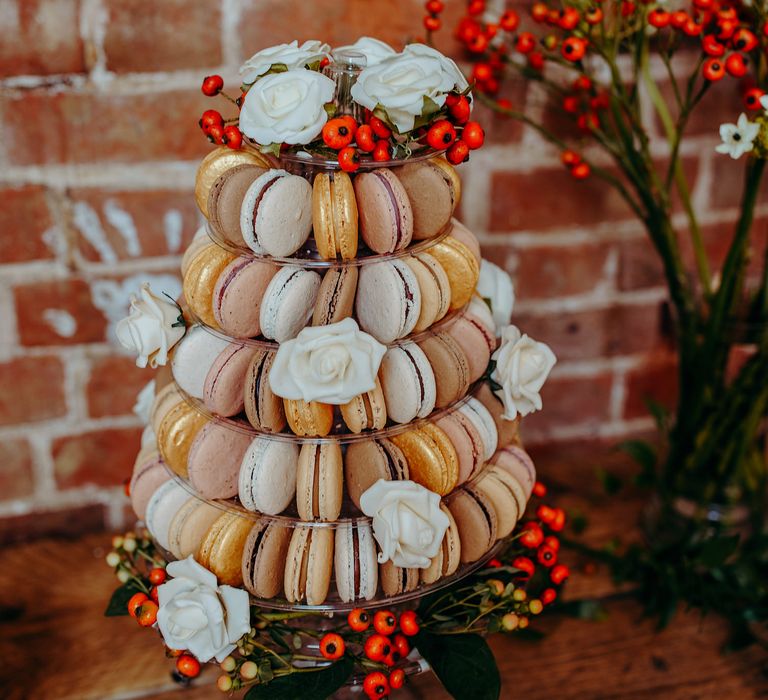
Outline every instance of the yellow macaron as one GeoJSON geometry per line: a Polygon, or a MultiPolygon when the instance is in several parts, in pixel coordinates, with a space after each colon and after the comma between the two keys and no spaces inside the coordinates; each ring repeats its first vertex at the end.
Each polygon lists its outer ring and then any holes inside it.
{"type": "Polygon", "coordinates": [[[183,294],[189,308],[193,314],[208,326],[219,329],[213,310],[213,294],[216,283],[221,273],[237,256],[215,244],[211,243],[200,250],[189,264],[183,279],[183,294]]]}
{"type": "Polygon", "coordinates": [[[243,585],[242,570],[242,556],[245,544],[253,525],[253,520],[234,512],[225,512],[215,520],[204,537],[199,550],[197,559],[201,565],[207,568],[217,576],[219,583],[239,587],[243,585]]]}
{"type": "Polygon", "coordinates": [[[391,441],[401,449],[408,463],[410,478],[430,490],[441,495],[446,495],[454,489],[458,480],[458,459],[455,449],[447,435],[442,429],[433,424],[425,424],[417,428],[391,437],[391,441]]]}
{"type": "Polygon", "coordinates": [[[449,235],[429,249],[429,253],[439,262],[447,274],[451,291],[450,309],[454,310],[465,306],[470,300],[475,289],[479,276],[479,265],[471,250],[464,243],[449,235]]]}
{"type": "Polygon", "coordinates": [[[207,418],[199,412],[183,399],[182,399],[169,409],[161,421],[157,434],[158,449],[163,460],[175,473],[184,478],[188,477],[187,461],[190,447],[198,433],[207,422],[207,418]]]}

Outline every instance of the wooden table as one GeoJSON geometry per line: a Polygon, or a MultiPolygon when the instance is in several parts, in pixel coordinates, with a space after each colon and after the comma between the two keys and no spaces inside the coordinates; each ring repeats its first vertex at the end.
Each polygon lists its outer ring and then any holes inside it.
{"type": "MultiPolygon", "coordinates": [[[[101,613],[116,581],[104,561],[110,537],[104,533],[72,540],[48,539],[0,550],[0,697],[10,700],[45,700],[150,698],[154,700],[224,698],[212,685],[217,674],[214,669],[184,692],[170,678],[172,663],[163,656],[158,636],[151,631],[139,629],[129,618],[104,618],[101,613]]],[[[543,642],[527,642],[512,636],[495,636],[491,643],[504,679],[503,697],[548,700],[556,698],[687,700],[711,698],[734,700],[768,697],[768,657],[758,647],[725,657],[718,652],[726,633],[716,616],[701,620],[695,613],[679,614],[670,628],[659,634],[650,621],[641,619],[639,606],[624,594],[616,592],[604,572],[598,570],[589,576],[577,571],[569,582],[568,598],[600,598],[609,616],[602,622],[553,617],[536,621],[540,628],[550,633],[543,642]]],[[[634,522],[638,503],[565,495],[560,501],[570,508],[593,513],[585,538],[590,542],[605,542],[621,523],[634,522]]],[[[447,697],[434,677],[426,675],[410,683],[411,697],[433,700],[447,697]]]]}

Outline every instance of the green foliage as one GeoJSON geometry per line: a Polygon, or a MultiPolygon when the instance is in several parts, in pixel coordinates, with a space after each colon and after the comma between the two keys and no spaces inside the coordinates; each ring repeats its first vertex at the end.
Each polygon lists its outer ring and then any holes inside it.
{"type": "Polygon", "coordinates": [[[307,672],[294,672],[288,675],[276,677],[265,684],[253,686],[244,696],[244,700],[312,700],[325,700],[345,684],[352,673],[355,664],[351,658],[345,657],[322,670],[307,672]]]}
{"type": "Polygon", "coordinates": [[[127,604],[131,597],[138,592],[142,592],[141,588],[135,580],[131,579],[126,583],[122,585],[114,591],[104,613],[105,616],[119,616],[128,615],[127,604]]]}

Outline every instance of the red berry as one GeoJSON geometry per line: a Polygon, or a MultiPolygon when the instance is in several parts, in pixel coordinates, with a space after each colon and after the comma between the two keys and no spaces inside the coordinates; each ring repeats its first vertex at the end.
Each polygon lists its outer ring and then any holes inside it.
{"type": "Polygon", "coordinates": [[[472,76],[476,82],[485,82],[493,77],[493,73],[491,67],[486,63],[479,62],[473,67],[472,76]]]}
{"type": "Polygon", "coordinates": [[[554,520],[555,514],[555,510],[547,505],[540,505],[537,509],[536,513],[538,518],[543,522],[547,524],[554,520]]]}
{"type": "Polygon", "coordinates": [[[141,605],[136,616],[139,624],[144,627],[151,627],[156,621],[158,609],[158,604],[151,600],[147,599],[141,605]]]}
{"type": "Polygon", "coordinates": [[[735,19],[726,19],[718,21],[719,32],[717,35],[719,39],[724,40],[730,39],[738,28],[738,21],[735,19]]]}
{"type": "Polygon", "coordinates": [[[383,672],[375,671],[368,674],[365,678],[363,684],[363,690],[370,699],[377,700],[389,694],[390,687],[387,677],[383,672]]]}
{"type": "Polygon", "coordinates": [[[710,81],[719,81],[725,76],[725,68],[723,62],[718,58],[709,58],[703,63],[702,71],[704,78],[710,81]]]}
{"type": "Polygon", "coordinates": [[[587,41],[578,37],[572,36],[564,39],[561,49],[562,56],[567,60],[572,62],[576,62],[582,59],[586,53],[587,45],[587,41]]]}
{"type": "Polygon", "coordinates": [[[525,573],[528,577],[532,576],[535,570],[535,566],[533,562],[530,558],[526,557],[516,557],[512,562],[512,567],[518,569],[525,573]]]}
{"type": "Polygon", "coordinates": [[[467,123],[463,129],[461,137],[463,141],[465,141],[470,150],[475,150],[479,148],[483,145],[485,137],[484,131],[481,125],[477,122],[472,121],[467,123]]]}
{"type": "Polygon", "coordinates": [[[714,0],[693,0],[693,5],[698,9],[703,11],[707,11],[712,9],[714,5],[714,0]]]}
{"type": "Polygon", "coordinates": [[[331,148],[335,150],[340,150],[346,148],[353,140],[355,135],[353,130],[350,126],[347,119],[342,117],[332,119],[326,122],[322,129],[322,135],[324,143],[331,148]]]}
{"type": "Polygon", "coordinates": [[[375,144],[375,140],[372,128],[367,123],[357,128],[355,136],[356,143],[360,151],[367,153],[373,151],[375,144]]]}
{"type": "Polygon", "coordinates": [[[658,7],[656,7],[648,13],[648,21],[651,26],[658,28],[665,28],[670,24],[671,16],[669,12],[658,7]]]}
{"type": "Polygon", "coordinates": [[[571,168],[571,175],[576,179],[586,179],[590,175],[591,171],[590,167],[586,162],[581,162],[571,168]]]}
{"type": "Polygon", "coordinates": [[[396,669],[389,674],[389,684],[392,689],[398,689],[402,688],[405,683],[406,676],[404,670],[400,669],[396,669]]]}
{"type": "Polygon", "coordinates": [[[476,36],[482,32],[480,24],[475,20],[469,17],[464,17],[459,23],[455,31],[455,35],[458,40],[465,44],[472,40],[476,36]]]}
{"type": "Polygon", "coordinates": [[[457,165],[467,160],[469,156],[469,148],[466,143],[462,139],[458,139],[446,152],[446,157],[449,162],[454,165],[457,165]]]}
{"type": "MultiPolygon", "coordinates": [[[[565,525],[566,516],[565,511],[561,508],[555,508],[555,517],[549,525],[550,529],[556,532],[562,531],[565,525]]],[[[589,167],[587,165],[587,171],[585,177],[589,175],[590,173],[589,167]]]]}
{"type": "Polygon", "coordinates": [[[735,50],[743,52],[749,52],[758,46],[758,40],[755,34],[744,26],[734,33],[731,39],[731,44],[735,50]]]}
{"type": "Polygon", "coordinates": [[[156,567],[151,570],[148,575],[149,580],[154,586],[161,585],[166,580],[167,576],[165,568],[156,567]]]}
{"type": "Polygon", "coordinates": [[[479,15],[483,13],[485,9],[485,4],[484,0],[470,0],[467,9],[467,13],[471,16],[475,16],[479,15]]]}
{"type": "Polygon", "coordinates": [[[183,654],[177,658],[176,665],[177,671],[182,675],[188,678],[195,678],[200,674],[201,668],[200,662],[193,656],[188,654],[183,654]]]}
{"type": "Polygon", "coordinates": [[[739,53],[731,53],[726,59],[725,64],[725,68],[729,75],[736,78],[741,78],[746,74],[748,69],[747,62],[743,55],[739,53]]]}
{"type": "Polygon", "coordinates": [[[682,30],[685,35],[693,37],[698,36],[703,32],[703,26],[700,22],[693,18],[689,18],[683,26],[682,30]]]}
{"type": "Polygon", "coordinates": [[[433,123],[427,133],[427,142],[434,150],[440,150],[449,147],[456,139],[456,131],[452,124],[447,119],[442,119],[433,123]]]}
{"type": "Polygon", "coordinates": [[[528,54],[527,58],[528,64],[532,69],[539,71],[543,69],[545,61],[544,55],[539,51],[535,51],[528,54]]]}
{"type": "Polygon", "coordinates": [[[621,5],[621,13],[623,17],[628,17],[634,14],[636,10],[636,6],[634,2],[624,1],[621,5]]]}
{"type": "Polygon", "coordinates": [[[348,146],[340,150],[338,154],[338,161],[341,169],[347,172],[354,172],[359,169],[360,165],[358,152],[356,148],[348,146]]]}
{"type": "Polygon", "coordinates": [[[241,148],[243,141],[243,136],[237,126],[230,125],[225,127],[223,131],[222,142],[230,148],[234,150],[238,150],[241,148]]]}
{"type": "Polygon", "coordinates": [[[681,29],[686,23],[689,19],[689,16],[687,12],[681,10],[670,13],[669,22],[671,26],[677,29],[681,29]]]}
{"type": "Polygon", "coordinates": [[[144,602],[148,600],[148,596],[142,592],[138,592],[132,596],[129,600],[127,604],[127,608],[128,612],[131,617],[136,618],[141,606],[144,602]]]}
{"type": "Polygon", "coordinates": [[[567,566],[560,564],[553,567],[550,573],[550,577],[553,582],[557,585],[559,585],[565,581],[569,576],[570,572],[567,566]]]}
{"type": "Polygon", "coordinates": [[[592,7],[594,8],[589,8],[585,11],[584,16],[585,21],[590,25],[594,25],[599,24],[602,20],[604,15],[602,9],[599,7],[592,7]]]}
{"type": "Polygon", "coordinates": [[[513,10],[506,10],[501,16],[499,20],[499,24],[502,29],[509,32],[515,31],[519,24],[519,15],[513,10]]]}
{"type": "Polygon", "coordinates": [[[765,95],[764,91],[759,88],[752,88],[744,94],[743,101],[747,110],[757,110],[761,108],[760,99],[765,95]]]}
{"type": "Polygon", "coordinates": [[[373,160],[377,162],[384,162],[392,159],[392,150],[389,141],[385,139],[381,139],[376,142],[372,155],[373,160]]]}
{"type": "Polygon", "coordinates": [[[223,126],[219,125],[213,125],[207,130],[207,134],[210,141],[219,145],[223,143],[224,130],[223,126]]]}
{"type": "Polygon", "coordinates": [[[372,129],[374,134],[379,138],[385,139],[390,137],[392,133],[391,130],[382,120],[375,116],[371,115],[368,122],[372,129]]]}
{"type": "Polygon", "coordinates": [[[390,653],[392,646],[389,637],[376,633],[368,637],[364,644],[364,653],[371,661],[380,662],[390,653]]]}
{"type": "Polygon", "coordinates": [[[392,634],[397,627],[397,620],[393,612],[387,610],[381,610],[374,613],[373,624],[375,631],[382,635],[388,636],[392,634]]]}
{"type": "Polygon", "coordinates": [[[558,21],[559,28],[565,31],[571,31],[579,24],[580,18],[579,11],[572,7],[570,7],[561,11],[558,21]]]}
{"type": "Polygon", "coordinates": [[[534,485],[533,492],[534,495],[539,498],[546,496],[547,490],[546,486],[540,481],[536,481],[534,485]]]}
{"type": "Polygon", "coordinates": [[[407,610],[400,615],[399,623],[401,631],[408,636],[413,636],[417,634],[420,629],[415,611],[411,610],[407,610]]]}
{"type": "Polygon", "coordinates": [[[543,544],[550,547],[556,551],[559,551],[560,547],[560,542],[555,536],[549,536],[544,538],[543,544]]]}
{"type": "Polygon", "coordinates": [[[532,17],[534,21],[539,22],[544,22],[548,19],[550,11],[548,6],[543,2],[535,2],[531,7],[530,12],[532,17]]]}
{"type": "Polygon", "coordinates": [[[423,24],[426,30],[431,32],[438,31],[441,27],[441,20],[437,17],[428,15],[423,18],[423,24]]]}
{"type": "Polygon", "coordinates": [[[574,151],[570,150],[564,150],[561,154],[561,162],[566,166],[570,167],[580,162],[581,158],[579,154],[574,151]]]}
{"type": "Polygon", "coordinates": [[[518,35],[515,45],[517,51],[524,54],[528,54],[533,51],[536,45],[536,40],[533,34],[527,32],[523,32],[518,35]]]}
{"type": "Polygon", "coordinates": [[[206,110],[202,115],[198,123],[204,133],[208,134],[211,127],[216,126],[223,127],[224,120],[221,114],[216,110],[206,110]]]}
{"type": "Polygon", "coordinates": [[[388,667],[392,667],[401,661],[402,657],[400,653],[396,649],[392,648],[389,654],[385,656],[382,662],[388,667]]]}
{"type": "Polygon", "coordinates": [[[410,645],[406,637],[402,634],[398,634],[394,636],[392,641],[394,649],[399,653],[402,658],[406,657],[410,652],[410,645]]]}
{"type": "Polygon", "coordinates": [[[475,53],[483,53],[487,49],[489,44],[489,40],[487,36],[483,34],[479,34],[466,43],[466,47],[470,52],[475,53]]]}
{"type": "Polygon", "coordinates": [[[425,5],[426,10],[430,13],[436,15],[441,13],[444,9],[444,3],[440,0],[428,0],[425,5]]]}
{"type": "Polygon", "coordinates": [[[330,660],[336,660],[341,658],[345,652],[345,643],[343,639],[339,634],[333,633],[328,633],[321,638],[319,648],[323,657],[330,660]]]}
{"type": "Polygon", "coordinates": [[[562,104],[563,108],[567,113],[574,114],[579,111],[580,105],[579,98],[572,95],[568,95],[563,98],[563,102],[562,104]]]}
{"type": "Polygon", "coordinates": [[[546,545],[542,545],[537,552],[537,561],[544,566],[549,567],[554,566],[557,560],[557,551],[546,545]]]}
{"type": "Polygon", "coordinates": [[[471,106],[466,96],[460,95],[456,101],[449,108],[449,112],[455,123],[460,124],[465,124],[469,119],[471,111],[471,106]]]}
{"type": "Polygon", "coordinates": [[[718,41],[714,35],[708,34],[703,36],[702,41],[702,51],[709,56],[720,57],[724,55],[726,50],[724,45],[718,41]]]}
{"type": "Polygon", "coordinates": [[[513,106],[512,102],[506,98],[501,98],[496,101],[497,107],[503,110],[512,110],[513,106]]]}
{"type": "Polygon", "coordinates": [[[552,603],[556,599],[557,595],[556,590],[552,588],[548,588],[543,591],[539,597],[544,605],[548,605],[552,603]]]}
{"type": "Polygon", "coordinates": [[[201,89],[202,89],[203,94],[210,97],[219,94],[223,88],[224,84],[223,78],[219,75],[212,75],[204,78],[201,89]]]}
{"type": "Polygon", "coordinates": [[[535,549],[543,542],[544,536],[541,526],[537,523],[532,521],[529,521],[522,526],[520,538],[520,542],[525,548],[535,549]]]}
{"type": "Polygon", "coordinates": [[[349,613],[347,619],[348,624],[351,629],[356,632],[365,632],[370,626],[371,622],[369,613],[365,610],[361,608],[356,608],[349,613]]]}
{"type": "Polygon", "coordinates": [[[157,586],[153,586],[150,590],[150,599],[159,605],[159,597],[158,588],[157,586]]]}

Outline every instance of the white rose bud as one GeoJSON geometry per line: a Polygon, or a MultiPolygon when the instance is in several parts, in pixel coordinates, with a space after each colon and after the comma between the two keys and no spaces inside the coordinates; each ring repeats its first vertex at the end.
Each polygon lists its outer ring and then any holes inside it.
{"type": "Polygon", "coordinates": [[[139,297],[131,295],[129,315],[119,321],[116,327],[116,335],[121,345],[137,354],[136,365],[144,368],[148,364],[153,367],[167,364],[169,351],[184,335],[186,331],[180,309],[176,304],[156,296],[152,293],[149,284],[142,284],[139,297]]]}
{"type": "Polygon", "coordinates": [[[503,417],[508,420],[514,420],[518,414],[524,416],[542,408],[540,392],[551,370],[556,362],[556,357],[547,345],[536,341],[521,333],[516,326],[510,325],[503,329],[501,336],[501,344],[491,357],[496,366],[490,376],[495,395],[502,400],[504,407],[503,417]]]}
{"type": "Polygon", "coordinates": [[[393,56],[396,54],[395,50],[386,43],[374,38],[365,36],[359,38],[354,44],[338,47],[333,52],[350,51],[355,51],[363,54],[366,58],[366,67],[377,65],[384,60],[393,56]]]}
{"type": "Polygon", "coordinates": [[[481,262],[480,273],[477,285],[477,293],[485,300],[489,302],[496,328],[497,337],[501,335],[501,330],[510,323],[515,300],[514,286],[510,275],[503,269],[491,262],[484,259],[481,262]]]}

